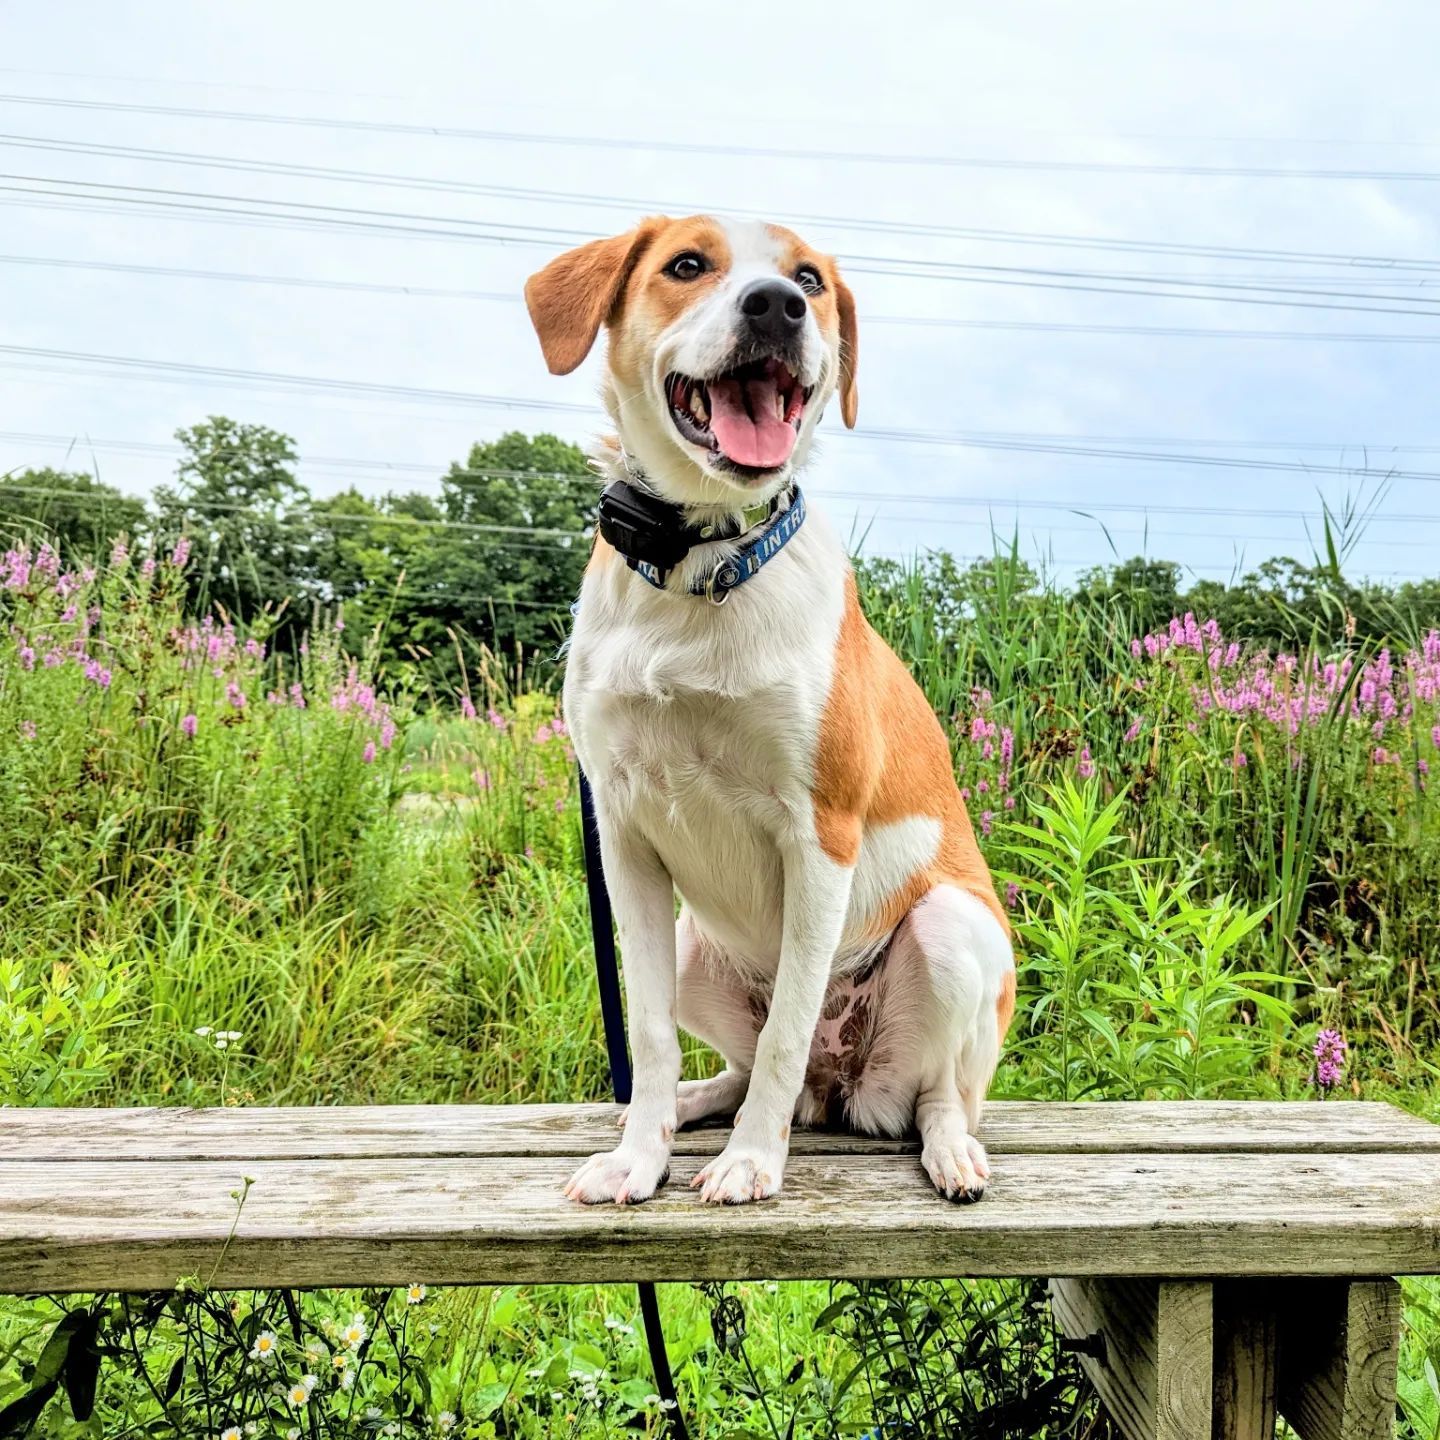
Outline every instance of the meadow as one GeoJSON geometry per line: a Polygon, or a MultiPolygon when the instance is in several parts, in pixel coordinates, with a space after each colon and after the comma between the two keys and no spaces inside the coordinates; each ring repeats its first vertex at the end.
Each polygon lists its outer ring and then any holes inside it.
{"type": "MultiPolygon", "coordinates": [[[[125,546],[78,566],[43,545],[16,544],[0,567],[0,1104],[223,1105],[604,1099],[608,1093],[580,858],[575,769],[550,669],[518,684],[513,668],[485,656],[440,691],[419,671],[379,666],[383,635],[347,630],[344,612],[315,610],[295,648],[272,653],[273,624],[186,613],[186,542],[156,554],[125,546]]],[[[1388,642],[1301,637],[1271,649],[1189,613],[1146,627],[1124,596],[1083,597],[1032,582],[1014,553],[967,570],[885,566],[863,572],[867,612],[918,676],[951,736],[957,773],[1017,931],[1020,1013],[993,1094],[1025,1098],[1376,1097],[1440,1119],[1440,812],[1440,633],[1396,625],[1388,642]]],[[[216,1297],[197,1279],[180,1297],[0,1301],[0,1421],[34,1436],[658,1435],[664,1428],[627,1287],[216,1297]],[[76,1419],[59,1368],[72,1341],[100,1364],[93,1413],[76,1419]]],[[[937,1284],[664,1287],[661,1301],[692,1435],[1101,1435],[1103,1421],[1030,1286],[937,1284]]],[[[1440,1285],[1408,1282],[1401,1433],[1440,1438],[1440,1285]]],[[[688,1073],[705,1074],[715,1059],[692,1044],[688,1073]]]]}

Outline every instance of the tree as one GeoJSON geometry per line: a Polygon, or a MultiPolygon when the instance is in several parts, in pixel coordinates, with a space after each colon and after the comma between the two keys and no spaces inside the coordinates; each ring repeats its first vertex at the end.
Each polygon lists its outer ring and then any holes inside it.
{"type": "MultiPolygon", "coordinates": [[[[450,680],[458,679],[452,633],[485,645],[510,665],[549,662],[559,644],[568,607],[575,598],[588,554],[594,495],[598,485],[582,450],[550,434],[528,437],[513,431],[493,442],[473,445],[464,464],[453,464],[441,481],[440,525],[416,513],[418,497],[410,497],[410,522],[424,542],[405,547],[404,583],[399,588],[391,639],[398,650],[424,651],[437,657],[450,680]]],[[[401,517],[391,510],[390,544],[399,546],[401,517]]]]}
{"type": "Polygon", "coordinates": [[[49,542],[68,560],[93,559],[107,554],[113,540],[123,534],[134,542],[149,529],[144,501],[125,495],[88,474],[45,468],[28,470],[0,478],[0,536],[49,542]]]}
{"type": "Polygon", "coordinates": [[[266,609],[274,610],[287,600],[302,599],[309,496],[292,469],[297,457],[292,438],[266,427],[214,416],[190,429],[175,432],[186,453],[178,468],[179,491],[161,488],[156,497],[162,536],[171,542],[183,532],[192,536],[194,558],[189,569],[192,603],[199,609],[217,601],[240,619],[250,620],[266,609]]]}

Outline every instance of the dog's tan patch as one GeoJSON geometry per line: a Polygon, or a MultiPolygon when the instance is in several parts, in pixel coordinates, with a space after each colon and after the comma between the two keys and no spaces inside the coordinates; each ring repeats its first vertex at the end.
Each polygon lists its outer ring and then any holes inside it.
{"type": "Polygon", "coordinates": [[[951,883],[981,899],[1009,934],[1008,921],[980,852],[954,777],[949,746],[939,722],[909,671],[863,618],[853,575],[846,576],[845,610],[837,640],[833,678],[820,729],[812,789],[816,832],[823,850],[839,864],[855,864],[863,829],[919,815],[938,819],[942,836],[936,858],[889,894],[864,923],[864,937],[878,939],[890,934],[919,899],[936,884],[951,883]]]}

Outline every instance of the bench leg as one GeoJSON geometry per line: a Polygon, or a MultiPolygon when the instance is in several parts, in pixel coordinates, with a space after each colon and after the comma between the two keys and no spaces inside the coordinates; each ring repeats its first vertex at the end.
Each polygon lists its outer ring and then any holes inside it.
{"type": "Polygon", "coordinates": [[[1050,1281],[1052,1308],[1061,1331],[1080,1351],[1081,1361],[1110,1415],[1127,1440],[1204,1440],[1212,1434],[1213,1414],[1212,1372],[1215,1336],[1212,1288],[1208,1282],[1105,1279],[1059,1279],[1050,1281]]]}
{"type": "Polygon", "coordinates": [[[1400,1316],[1400,1287],[1392,1280],[1234,1280],[1207,1282],[1064,1279],[1051,1281],[1052,1307],[1061,1333],[1079,1350],[1082,1363],[1113,1420],[1128,1440],[1273,1440],[1278,1412],[1303,1440],[1390,1440],[1394,1432],[1400,1316]]]}
{"type": "Polygon", "coordinates": [[[1367,1280],[1295,1280],[1275,1286],[1279,1328],[1279,1401],[1281,1412],[1302,1440],[1388,1440],[1394,1433],[1401,1306],[1400,1286],[1391,1278],[1367,1280]]]}

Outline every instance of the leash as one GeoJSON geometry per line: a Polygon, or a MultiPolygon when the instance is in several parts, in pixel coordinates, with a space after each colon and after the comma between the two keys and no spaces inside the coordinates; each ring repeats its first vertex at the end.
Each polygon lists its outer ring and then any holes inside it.
{"type": "MultiPolygon", "coordinates": [[[[630,1103],[632,1083],[610,901],[604,876],[592,790],[582,770],[579,775],[584,861],[600,1003],[613,1091],[618,1104],[630,1103]]],[[[637,1288],[646,1341],[658,1394],[666,1405],[662,1412],[671,1440],[690,1440],[676,1393],[654,1283],[640,1282],[637,1288]]]]}

